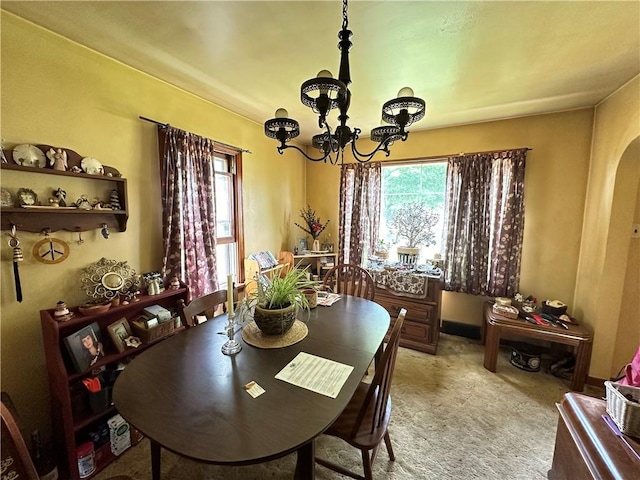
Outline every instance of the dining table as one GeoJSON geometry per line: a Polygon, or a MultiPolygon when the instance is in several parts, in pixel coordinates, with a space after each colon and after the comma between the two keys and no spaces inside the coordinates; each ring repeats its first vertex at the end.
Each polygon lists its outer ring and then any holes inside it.
{"type": "Polygon", "coordinates": [[[307,325],[308,333],[301,341],[283,348],[258,348],[244,342],[239,331],[235,338],[242,343],[242,350],[234,355],[224,355],[220,350],[227,337],[225,333],[226,313],[160,342],[135,357],[120,374],[113,388],[113,400],[119,414],[150,440],[152,475],[153,480],[160,480],[161,449],[166,449],[180,456],[204,463],[229,466],[240,466],[266,462],[296,452],[295,480],[310,480],[314,478],[315,455],[314,440],[329,427],[345,408],[368,369],[389,328],[391,318],[384,308],[370,300],[345,295],[329,307],[320,306],[309,311],[300,310],[296,317],[307,325]],[[275,377],[302,352],[353,367],[334,399],[275,377]],[[244,388],[253,381],[266,391],[254,399],[244,388]]]}

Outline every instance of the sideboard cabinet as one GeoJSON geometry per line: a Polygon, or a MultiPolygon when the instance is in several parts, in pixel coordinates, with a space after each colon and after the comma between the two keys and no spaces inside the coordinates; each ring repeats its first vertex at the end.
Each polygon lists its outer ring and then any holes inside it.
{"type": "Polygon", "coordinates": [[[391,318],[390,333],[396,318],[402,308],[406,308],[407,312],[401,333],[400,346],[432,354],[436,354],[439,337],[440,328],[442,289],[442,279],[435,277],[430,277],[427,282],[427,291],[424,298],[401,296],[392,291],[376,286],[375,293],[375,301],[386,309],[390,314],[391,318]]]}
{"type": "MultiPolygon", "coordinates": [[[[76,307],[68,309],[75,315],[70,319],[62,322],[55,320],[55,309],[41,310],[40,314],[47,372],[50,391],[53,429],[53,442],[57,462],[62,478],[80,480],[76,450],[78,445],[94,440],[96,470],[89,476],[94,476],[116,458],[107,439],[105,444],[104,430],[107,420],[118,413],[109,400],[95,402],[85,384],[99,376],[103,379],[108,373],[114,378],[121,368],[136,355],[166,337],[158,338],[136,348],[129,347],[120,353],[112,342],[108,332],[108,327],[124,317],[130,323],[142,315],[144,308],[157,304],[175,312],[178,299],[187,300],[188,290],[184,285],[178,289],[165,291],[157,295],[144,295],[136,302],[109,308],[106,312],[87,316],[81,315],[76,307]],[[86,371],[78,373],[67,350],[64,339],[73,335],[94,322],[98,324],[105,355],[86,371]],[[95,441],[99,432],[103,435],[95,441]]],[[[141,436],[132,428],[131,433],[132,445],[141,440],[141,436]]],[[[181,331],[184,327],[174,328],[172,334],[181,331]]]]}

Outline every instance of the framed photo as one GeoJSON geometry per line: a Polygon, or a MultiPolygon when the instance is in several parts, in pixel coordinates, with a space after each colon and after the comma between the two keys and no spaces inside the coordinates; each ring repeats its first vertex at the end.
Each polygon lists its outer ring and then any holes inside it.
{"type": "Polygon", "coordinates": [[[301,253],[305,250],[308,250],[307,238],[305,236],[304,238],[300,237],[302,238],[297,238],[297,245],[299,253],[301,253]]]}
{"type": "Polygon", "coordinates": [[[126,343],[126,339],[132,335],[130,327],[126,318],[122,318],[107,327],[108,332],[111,339],[118,352],[123,352],[127,347],[126,343]]]}
{"type": "Polygon", "coordinates": [[[331,253],[333,253],[334,249],[334,244],[332,243],[325,243],[321,245],[321,250],[331,253]]]}
{"type": "Polygon", "coordinates": [[[87,370],[97,362],[100,358],[104,357],[104,350],[100,328],[97,322],[93,322],[71,335],[63,339],[77,372],[81,373],[87,370]]]}

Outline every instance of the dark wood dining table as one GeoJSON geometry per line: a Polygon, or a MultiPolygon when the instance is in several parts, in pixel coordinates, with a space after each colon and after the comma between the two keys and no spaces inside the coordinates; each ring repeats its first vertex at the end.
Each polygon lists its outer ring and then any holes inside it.
{"type": "Polygon", "coordinates": [[[235,466],[267,462],[297,451],[295,479],[314,479],[314,439],[329,427],[346,406],[366,372],[389,327],[390,319],[387,310],[372,301],[355,297],[345,296],[329,307],[318,306],[309,313],[301,312],[297,317],[307,323],[308,335],[302,341],[287,347],[275,349],[261,349],[245,344],[239,331],[235,336],[244,346],[237,355],[224,356],[220,348],[227,338],[222,333],[227,315],[220,316],[165,340],[137,356],[118,377],[113,390],[114,403],[119,413],[151,441],[152,480],[160,480],[160,451],[164,448],[186,458],[211,464],[235,466]],[[331,398],[277,379],[276,375],[301,351],[352,366],[353,369],[336,398],[331,398]],[[267,392],[253,399],[243,387],[253,380],[267,392]]]}

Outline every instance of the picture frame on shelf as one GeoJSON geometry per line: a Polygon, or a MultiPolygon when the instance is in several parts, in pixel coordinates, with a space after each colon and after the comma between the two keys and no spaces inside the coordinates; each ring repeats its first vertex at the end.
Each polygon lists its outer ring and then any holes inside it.
{"type": "Polygon", "coordinates": [[[126,339],[132,336],[131,328],[126,318],[124,317],[109,325],[107,328],[109,335],[113,344],[116,348],[119,353],[121,353],[127,349],[126,339]]]}
{"type": "Polygon", "coordinates": [[[301,253],[304,251],[308,250],[307,238],[305,237],[299,237],[298,239],[297,237],[297,242],[298,252],[301,253]]]}
{"type": "Polygon", "coordinates": [[[93,322],[79,330],[75,333],[64,338],[64,342],[75,368],[79,374],[87,370],[97,362],[100,358],[104,357],[104,347],[102,343],[102,336],[100,328],[97,322],[93,322]]]}
{"type": "Polygon", "coordinates": [[[326,252],[333,253],[334,251],[334,244],[332,243],[323,243],[321,246],[321,250],[326,252]]]}

